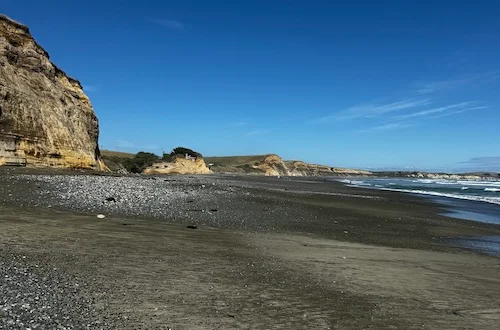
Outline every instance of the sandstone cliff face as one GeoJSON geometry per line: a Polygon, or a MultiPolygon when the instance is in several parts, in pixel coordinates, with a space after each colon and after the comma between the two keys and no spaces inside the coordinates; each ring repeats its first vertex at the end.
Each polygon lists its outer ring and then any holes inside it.
{"type": "Polygon", "coordinates": [[[286,161],[286,165],[290,172],[290,175],[295,176],[315,176],[330,175],[334,174],[329,166],[310,164],[300,161],[286,161]]]}
{"type": "Polygon", "coordinates": [[[272,154],[266,155],[222,157],[208,157],[207,160],[213,164],[212,168],[214,172],[221,173],[235,173],[259,175],[274,176],[344,176],[371,175],[371,172],[365,171],[337,168],[322,165],[310,164],[300,161],[283,161],[278,155],[272,154]]]}
{"type": "Polygon", "coordinates": [[[332,168],[333,175],[337,175],[354,176],[358,176],[356,175],[363,176],[368,176],[373,175],[373,172],[362,170],[349,169],[341,168],[332,168]]]}
{"type": "Polygon", "coordinates": [[[269,176],[289,176],[290,173],[287,167],[281,158],[277,155],[268,155],[258,164],[253,167],[262,171],[264,175],[269,176]]]}
{"type": "Polygon", "coordinates": [[[213,172],[207,167],[203,158],[187,159],[180,157],[170,162],[160,162],[156,163],[149,167],[144,170],[143,174],[209,174],[213,172]]]}
{"type": "Polygon", "coordinates": [[[50,61],[48,53],[33,39],[27,27],[0,14],[0,164],[11,164],[76,168],[101,168],[102,164],[99,158],[98,139],[98,122],[89,100],[78,81],[68,76],[50,61]]]}
{"type": "Polygon", "coordinates": [[[285,163],[289,171],[291,176],[337,176],[341,175],[342,176],[371,175],[372,173],[368,171],[356,170],[353,169],[335,168],[323,165],[310,164],[300,161],[287,161],[285,163]]]}

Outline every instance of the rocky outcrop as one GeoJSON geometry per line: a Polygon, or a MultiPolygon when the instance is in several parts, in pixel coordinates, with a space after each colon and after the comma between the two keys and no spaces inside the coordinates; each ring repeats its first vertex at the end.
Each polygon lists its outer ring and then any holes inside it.
{"type": "Polygon", "coordinates": [[[254,168],[262,171],[264,175],[269,176],[289,176],[290,172],[285,164],[281,158],[278,155],[272,154],[271,155],[267,155],[264,159],[254,166],[254,168]]]}
{"type": "Polygon", "coordinates": [[[406,177],[416,178],[433,179],[437,179],[458,180],[479,180],[483,178],[482,176],[476,175],[453,174],[441,173],[417,172],[407,173],[406,177]]]}
{"type": "Polygon", "coordinates": [[[98,140],[98,121],[90,102],[78,81],[68,76],[50,61],[48,53],[34,40],[27,27],[0,14],[0,164],[39,166],[49,166],[71,168],[88,168],[99,169],[103,167],[99,157],[98,140]]]}
{"type": "Polygon", "coordinates": [[[309,164],[301,161],[286,161],[286,165],[289,171],[292,176],[312,176],[333,175],[330,167],[322,165],[309,164]]]}
{"type": "Polygon", "coordinates": [[[341,168],[332,168],[333,175],[352,176],[368,176],[373,175],[373,172],[362,170],[351,169],[341,168]]]}
{"type": "Polygon", "coordinates": [[[311,164],[300,161],[286,161],[285,163],[291,176],[351,176],[366,175],[370,175],[373,173],[366,171],[340,168],[336,168],[323,165],[311,164]]]}
{"type": "Polygon", "coordinates": [[[418,173],[416,174],[409,175],[409,177],[419,178],[440,179],[446,179],[459,180],[463,179],[468,180],[478,180],[482,178],[480,176],[472,175],[447,174],[427,173],[418,173]]]}
{"type": "Polygon", "coordinates": [[[208,157],[207,160],[214,165],[210,168],[215,172],[220,173],[235,173],[259,175],[274,176],[344,176],[371,175],[372,172],[339,168],[335,168],[323,165],[310,164],[300,161],[283,161],[277,154],[267,154],[269,155],[251,156],[213,157],[208,157]]]}
{"type": "Polygon", "coordinates": [[[213,172],[206,166],[204,159],[200,157],[191,159],[183,157],[177,157],[172,160],[173,161],[167,162],[164,161],[155,163],[153,165],[146,168],[143,173],[146,174],[209,174],[213,172]]]}

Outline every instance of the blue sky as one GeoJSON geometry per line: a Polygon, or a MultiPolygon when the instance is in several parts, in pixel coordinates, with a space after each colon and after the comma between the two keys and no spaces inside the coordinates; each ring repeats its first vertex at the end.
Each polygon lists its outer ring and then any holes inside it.
{"type": "Polygon", "coordinates": [[[102,148],[136,152],[142,150],[159,153],[180,145],[192,148],[206,155],[226,155],[276,153],[285,158],[344,167],[467,170],[500,170],[500,4],[495,1],[351,1],[341,4],[331,1],[106,1],[51,1],[3,0],[0,4],[1,12],[29,26],[34,37],[50,54],[52,60],[70,75],[80,80],[91,100],[100,121],[102,148]]]}

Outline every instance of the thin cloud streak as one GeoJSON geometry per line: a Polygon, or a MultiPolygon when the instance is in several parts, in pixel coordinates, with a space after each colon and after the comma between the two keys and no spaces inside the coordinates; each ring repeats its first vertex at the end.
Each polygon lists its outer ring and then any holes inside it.
{"type": "Polygon", "coordinates": [[[423,84],[416,92],[419,94],[429,94],[451,89],[456,88],[469,82],[469,79],[464,79],[436,81],[423,84]]]}
{"type": "Polygon", "coordinates": [[[323,117],[317,120],[317,122],[324,123],[330,122],[334,120],[346,120],[358,118],[374,118],[388,113],[405,110],[417,107],[424,107],[430,105],[431,101],[428,99],[419,99],[412,98],[383,105],[362,104],[354,106],[338,112],[333,115],[323,117]]]}
{"type": "Polygon", "coordinates": [[[493,82],[500,78],[500,72],[497,70],[494,71],[486,72],[478,74],[470,75],[455,79],[444,80],[440,80],[422,83],[422,82],[415,84],[418,89],[414,92],[421,95],[430,94],[447,91],[460,88],[471,85],[485,84],[493,82]]]}
{"type": "Polygon", "coordinates": [[[372,130],[391,130],[396,129],[407,128],[412,126],[411,124],[397,123],[391,123],[387,124],[378,126],[372,128],[372,130]]]}
{"type": "Polygon", "coordinates": [[[408,128],[414,126],[413,124],[405,123],[390,123],[386,124],[372,127],[367,129],[354,131],[356,132],[354,133],[364,133],[378,131],[384,131],[400,129],[408,128]]]}
{"type": "Polygon", "coordinates": [[[471,106],[475,102],[461,102],[463,103],[454,104],[441,107],[424,110],[404,115],[392,117],[392,119],[399,120],[420,117],[428,116],[432,114],[443,113],[442,115],[449,115],[456,114],[468,111],[479,110],[487,108],[486,106],[471,106]]]}
{"type": "Polygon", "coordinates": [[[470,111],[480,110],[490,108],[487,106],[480,106],[476,107],[468,108],[465,109],[454,111],[449,112],[434,116],[429,117],[427,118],[434,119],[445,117],[462,113],[470,111]]]}
{"type": "Polygon", "coordinates": [[[155,19],[151,19],[151,23],[152,22],[160,26],[174,30],[183,30],[184,28],[184,24],[180,22],[175,20],[163,19],[159,19],[153,18],[155,19]]]}

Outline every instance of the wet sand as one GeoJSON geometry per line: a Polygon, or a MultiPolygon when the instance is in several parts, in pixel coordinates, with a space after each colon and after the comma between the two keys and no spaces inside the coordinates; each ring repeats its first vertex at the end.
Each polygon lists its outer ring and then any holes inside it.
{"type": "MultiPolygon", "coordinates": [[[[428,200],[404,194],[352,188],[318,179],[216,176],[137,178],[127,181],[111,181],[117,202],[103,202],[91,210],[85,201],[91,197],[64,188],[64,179],[39,181],[26,170],[0,171],[0,272],[11,275],[11,280],[0,279],[0,329],[24,329],[31,319],[41,329],[57,328],[53,324],[80,329],[261,329],[496,329],[500,321],[500,259],[447,245],[447,240],[456,236],[500,236],[500,226],[438,216],[440,208],[428,200]],[[162,196],[139,201],[150,205],[135,205],[122,196],[130,185],[152,190],[163,186],[172,202],[164,208],[162,196]],[[73,203],[63,203],[66,194],[71,194],[73,203]],[[104,220],[96,219],[97,213],[107,214],[104,220]],[[53,293],[38,299],[43,292],[53,293]],[[23,275],[32,280],[23,282],[23,275]],[[186,228],[194,224],[198,229],[186,228]]],[[[104,190],[85,178],[79,184],[82,189],[104,190]]],[[[116,178],[106,177],[103,184],[116,178]]],[[[73,178],[74,173],[60,173],[73,178]]]]}

